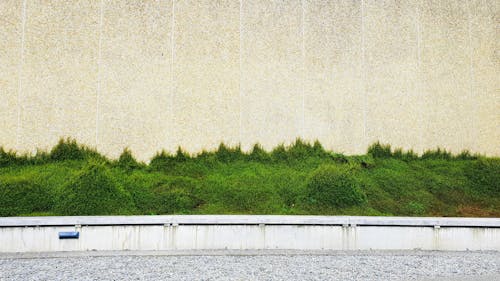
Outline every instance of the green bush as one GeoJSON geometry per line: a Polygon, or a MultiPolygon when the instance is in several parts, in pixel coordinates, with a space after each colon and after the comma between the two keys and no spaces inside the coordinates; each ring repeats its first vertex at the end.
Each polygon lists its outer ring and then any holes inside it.
{"type": "Polygon", "coordinates": [[[85,152],[83,148],[74,140],[68,139],[60,139],[57,145],[51,150],[50,155],[51,160],[81,160],[85,159],[85,152]]]}
{"type": "Polygon", "coordinates": [[[0,148],[0,167],[6,167],[16,165],[35,165],[44,164],[49,161],[49,154],[44,151],[37,150],[36,155],[30,155],[26,153],[21,155],[19,155],[15,152],[11,150],[6,152],[1,146],[0,148]]]}
{"type": "Polygon", "coordinates": [[[300,139],[296,139],[294,143],[287,148],[287,154],[289,159],[292,160],[301,160],[309,157],[316,156],[316,153],[321,152],[314,149],[322,150],[322,147],[314,147],[308,143],[304,141],[299,138],[300,139]]]}
{"type": "Polygon", "coordinates": [[[427,150],[422,154],[421,158],[424,159],[435,159],[450,160],[454,158],[454,157],[451,152],[450,152],[445,149],[438,148],[434,150],[427,150]]]}
{"type": "Polygon", "coordinates": [[[184,179],[178,179],[170,183],[158,186],[153,189],[154,200],[153,200],[156,212],[159,214],[167,214],[188,212],[194,209],[202,203],[194,194],[195,185],[192,180],[184,179]]]}
{"type": "Polygon", "coordinates": [[[392,155],[391,146],[389,145],[384,145],[379,142],[377,142],[369,146],[368,150],[368,154],[370,154],[375,158],[390,158],[392,155]]]}
{"type": "Polygon", "coordinates": [[[373,214],[413,216],[500,216],[500,159],[463,152],[455,155],[441,149],[429,150],[422,156],[378,143],[372,145],[368,154],[349,156],[327,151],[317,141],[312,145],[299,139],[289,145],[280,145],[269,153],[257,144],[249,153],[244,152],[238,147],[228,147],[222,144],[218,149],[189,154],[180,149],[173,153],[162,152],[156,155],[149,165],[136,161],[128,149],[124,150],[119,159],[111,161],[94,151],[69,139],[64,139],[49,153],[38,151],[34,154],[21,154],[0,148],[0,215],[64,214],[68,215],[105,214],[158,214],[175,213],[210,214],[263,214],[368,215],[373,214]]]}
{"type": "Polygon", "coordinates": [[[310,177],[307,184],[307,192],[310,198],[315,202],[323,206],[339,207],[339,208],[359,205],[366,201],[366,197],[364,193],[361,189],[361,186],[355,178],[352,171],[344,167],[329,165],[325,165],[314,171],[310,177]]]}
{"type": "Polygon", "coordinates": [[[50,211],[53,205],[53,197],[50,191],[38,184],[25,179],[13,179],[5,181],[7,180],[0,181],[0,216],[9,216],[24,215],[36,212],[45,212],[50,211]]]}
{"type": "Polygon", "coordinates": [[[218,161],[229,163],[229,162],[233,162],[239,160],[243,160],[245,156],[243,152],[241,151],[241,147],[237,146],[233,148],[227,146],[223,143],[221,143],[215,153],[215,156],[218,161]]]}
{"type": "Polygon", "coordinates": [[[191,178],[185,177],[171,177],[163,175],[159,173],[147,174],[140,170],[136,170],[131,173],[124,173],[120,175],[124,178],[124,184],[125,188],[131,195],[135,205],[141,214],[162,214],[183,213],[190,212],[203,202],[196,197],[197,182],[191,178]]]}
{"type": "Polygon", "coordinates": [[[410,201],[405,207],[404,205],[403,211],[406,215],[415,216],[421,216],[425,214],[426,212],[426,208],[424,204],[413,201],[410,201]]]}
{"type": "Polygon", "coordinates": [[[181,147],[178,147],[175,156],[163,150],[159,153],[158,153],[151,159],[150,166],[153,170],[158,171],[166,171],[176,166],[181,165],[191,159],[190,155],[183,151],[181,147]]]}
{"type": "Polygon", "coordinates": [[[11,151],[5,151],[3,147],[0,147],[0,167],[4,167],[17,164],[17,156],[15,152],[11,151]]]}
{"type": "Polygon", "coordinates": [[[77,160],[82,160],[89,159],[93,158],[98,159],[105,161],[107,159],[98,153],[98,152],[83,145],[79,145],[74,139],[68,138],[67,139],[61,138],[58,143],[51,151],[49,156],[52,161],[77,160]]]}
{"type": "Polygon", "coordinates": [[[133,202],[131,196],[122,187],[118,185],[107,167],[102,163],[92,162],[87,165],[74,177],[65,185],[63,186],[58,198],[56,206],[56,212],[62,215],[105,215],[128,214],[133,212],[134,208],[133,202]]]}
{"type": "Polygon", "coordinates": [[[118,158],[117,165],[120,167],[126,170],[130,170],[140,168],[141,164],[134,158],[131,152],[127,147],[118,158]]]}
{"type": "Polygon", "coordinates": [[[467,166],[465,173],[468,179],[470,185],[473,191],[478,192],[484,194],[488,194],[498,198],[500,197],[500,159],[488,159],[482,158],[467,166]]]}
{"type": "Polygon", "coordinates": [[[273,187],[266,182],[267,176],[262,174],[258,168],[245,168],[239,171],[237,175],[233,174],[224,175],[220,174],[213,175],[207,179],[200,191],[201,198],[206,198],[208,203],[216,206],[215,210],[218,214],[220,212],[229,213],[265,213],[267,209],[274,208],[273,204],[277,196],[273,187]]]}
{"type": "Polygon", "coordinates": [[[271,151],[270,155],[275,162],[284,162],[290,164],[297,163],[309,158],[330,158],[330,154],[326,152],[319,142],[315,141],[313,145],[298,138],[291,145],[287,146],[281,144],[276,147],[271,151]]]}
{"type": "Polygon", "coordinates": [[[262,162],[267,162],[271,160],[271,158],[270,154],[265,151],[260,144],[255,144],[252,149],[248,156],[248,157],[251,161],[262,162]]]}

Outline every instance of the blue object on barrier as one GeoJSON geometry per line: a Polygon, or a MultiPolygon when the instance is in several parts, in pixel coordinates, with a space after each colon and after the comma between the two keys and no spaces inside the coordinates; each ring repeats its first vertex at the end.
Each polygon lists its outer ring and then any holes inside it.
{"type": "Polygon", "coordinates": [[[59,239],[78,239],[79,237],[79,232],[59,232],[59,239]]]}

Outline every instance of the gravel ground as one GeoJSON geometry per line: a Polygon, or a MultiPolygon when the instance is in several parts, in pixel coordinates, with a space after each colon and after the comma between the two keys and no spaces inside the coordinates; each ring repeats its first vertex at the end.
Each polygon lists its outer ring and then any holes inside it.
{"type": "Polygon", "coordinates": [[[420,251],[352,251],[348,252],[330,251],[315,252],[295,251],[203,251],[193,252],[92,252],[29,254],[0,254],[0,280],[214,280],[500,280],[500,252],[442,252],[420,251]]]}

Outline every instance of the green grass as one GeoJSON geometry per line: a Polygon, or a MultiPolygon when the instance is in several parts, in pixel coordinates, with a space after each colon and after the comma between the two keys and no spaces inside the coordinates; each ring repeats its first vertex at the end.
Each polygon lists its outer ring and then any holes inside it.
{"type": "Polygon", "coordinates": [[[182,214],[304,214],[329,215],[456,216],[500,217],[500,159],[471,154],[466,151],[456,155],[442,149],[429,150],[420,155],[378,143],[372,144],[365,155],[348,156],[325,150],[318,142],[311,144],[298,140],[290,146],[281,145],[269,152],[256,145],[247,154],[238,147],[228,147],[222,143],[216,151],[205,151],[193,156],[179,148],[176,153],[159,152],[148,164],[137,162],[127,148],[117,160],[108,159],[94,150],[78,144],[72,139],[63,139],[49,152],[38,152],[34,155],[22,155],[0,148],[0,216],[43,215],[182,214]]]}

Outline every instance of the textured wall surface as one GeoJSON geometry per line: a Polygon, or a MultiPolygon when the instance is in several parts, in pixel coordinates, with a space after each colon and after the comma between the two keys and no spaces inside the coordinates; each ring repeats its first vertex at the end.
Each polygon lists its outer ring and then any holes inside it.
{"type": "Polygon", "coordinates": [[[181,0],[0,0],[0,145],[21,151],[51,148],[60,137],[72,137],[115,158],[127,146],[143,161],[161,149],[174,150],[178,144],[192,152],[214,148],[222,141],[232,145],[240,143],[246,150],[258,141],[268,149],[282,142],[289,143],[299,136],[308,140],[319,139],[327,148],[350,154],[364,153],[368,145],[377,140],[417,151],[440,146],[456,152],[466,149],[490,155],[500,155],[500,68],[498,27],[500,23],[500,2],[493,0],[338,0],[181,0]]]}

